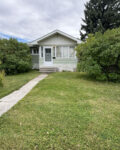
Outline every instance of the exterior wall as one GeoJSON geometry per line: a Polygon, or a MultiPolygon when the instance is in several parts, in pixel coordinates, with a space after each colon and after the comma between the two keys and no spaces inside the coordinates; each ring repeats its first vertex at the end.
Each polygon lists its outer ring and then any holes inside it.
{"type": "Polygon", "coordinates": [[[76,45],[76,41],[74,41],[70,39],[59,34],[55,34],[57,35],[54,35],[46,39],[44,39],[44,40],[39,42],[40,45],[43,46],[48,46],[61,45],[76,45]]]}
{"type": "MultiPolygon", "coordinates": [[[[59,71],[66,71],[64,70],[69,71],[74,71],[74,70],[77,66],[77,58],[55,58],[57,59],[53,59],[53,65],[50,67],[55,67],[59,68],[59,71]]],[[[40,56],[38,55],[32,55],[32,65],[33,63],[32,68],[35,69],[39,69],[39,67],[46,67],[44,64],[44,58],[40,58],[40,56]]]]}
{"type": "Polygon", "coordinates": [[[74,71],[74,70],[77,66],[77,59],[75,58],[58,58],[60,59],[56,58],[53,62],[53,66],[56,67],[60,68],[59,69],[59,71],[74,71]]]}
{"type": "Polygon", "coordinates": [[[32,69],[39,69],[39,55],[32,55],[32,69]]]}
{"type": "Polygon", "coordinates": [[[44,58],[40,58],[39,64],[40,62],[39,67],[45,66],[44,65],[44,58]]]}
{"type": "MultiPolygon", "coordinates": [[[[53,60],[53,64],[52,67],[56,67],[59,68],[60,73],[62,71],[74,71],[74,70],[77,66],[77,59],[75,58],[57,58],[53,60]]],[[[40,62],[40,67],[46,67],[44,64],[43,60],[41,64],[40,62]]]]}
{"type": "MultiPolygon", "coordinates": [[[[61,35],[60,34],[56,34],[56,35],[50,37],[39,42],[39,53],[37,55],[32,54],[32,57],[33,69],[39,69],[41,67],[47,67],[44,63],[44,55],[41,59],[41,46],[44,47],[49,46],[47,47],[66,46],[76,46],[77,44],[77,42],[61,35]]],[[[51,67],[56,67],[60,70],[58,71],[74,71],[77,66],[77,60],[76,56],[75,58],[57,58],[56,56],[56,59],[53,59],[53,63],[51,67]]],[[[43,49],[44,51],[44,48],[43,49]]]]}

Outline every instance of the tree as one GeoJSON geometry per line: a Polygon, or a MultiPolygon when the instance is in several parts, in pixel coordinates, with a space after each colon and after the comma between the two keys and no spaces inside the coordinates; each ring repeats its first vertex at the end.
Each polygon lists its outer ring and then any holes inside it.
{"type": "Polygon", "coordinates": [[[88,74],[96,79],[100,80],[115,81],[120,81],[120,28],[116,28],[118,29],[107,30],[109,31],[104,32],[104,34],[98,32],[93,35],[94,34],[89,34],[87,40],[81,44],[76,48],[77,52],[78,60],[79,58],[78,67],[78,71],[82,71],[88,73],[88,74]]]}
{"type": "Polygon", "coordinates": [[[85,39],[90,33],[94,34],[94,33],[99,31],[103,33],[106,31],[106,30],[115,28],[120,27],[120,0],[90,0],[85,6],[84,15],[85,13],[85,19],[82,19],[84,23],[85,24],[82,24],[80,33],[81,37],[81,40],[85,40],[85,39]]]}
{"type": "Polygon", "coordinates": [[[12,39],[12,38],[8,40],[6,39],[0,39],[0,59],[2,63],[0,66],[0,69],[3,69],[4,70],[6,74],[15,74],[25,72],[30,70],[31,68],[31,59],[30,50],[28,46],[26,45],[28,44],[18,42],[16,39],[12,39]]]}

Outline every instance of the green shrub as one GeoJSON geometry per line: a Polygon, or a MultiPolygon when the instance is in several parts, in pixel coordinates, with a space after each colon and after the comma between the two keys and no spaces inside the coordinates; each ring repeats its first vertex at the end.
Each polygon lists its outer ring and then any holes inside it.
{"type": "MultiPolygon", "coordinates": [[[[3,86],[3,82],[5,74],[6,73],[2,70],[0,70],[0,86],[3,86]]],[[[0,64],[1,66],[1,62],[0,60],[0,64]]]]}
{"type": "Polygon", "coordinates": [[[104,33],[105,34],[97,33],[94,35],[90,34],[87,39],[86,42],[82,43],[76,48],[77,52],[78,60],[79,60],[78,65],[78,70],[81,71],[86,72],[90,75],[94,77],[95,79],[102,80],[116,81],[120,81],[120,28],[117,29],[109,30],[104,33]]]}
{"type": "Polygon", "coordinates": [[[0,86],[3,86],[4,76],[5,78],[5,73],[2,69],[2,71],[0,71],[0,86]]]}
{"type": "Polygon", "coordinates": [[[16,39],[8,39],[10,40],[4,39],[0,39],[0,59],[2,62],[2,66],[1,64],[0,70],[5,70],[6,74],[15,74],[29,71],[32,67],[31,66],[31,57],[29,47],[28,48],[27,44],[18,42],[16,39]]]}

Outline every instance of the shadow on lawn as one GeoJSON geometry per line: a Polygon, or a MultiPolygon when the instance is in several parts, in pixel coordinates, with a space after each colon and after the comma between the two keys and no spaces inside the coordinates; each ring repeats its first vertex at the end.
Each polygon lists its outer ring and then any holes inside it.
{"type": "Polygon", "coordinates": [[[94,76],[89,76],[91,75],[81,72],[82,73],[78,72],[76,76],[76,78],[79,78],[85,80],[94,82],[103,84],[107,83],[105,84],[120,84],[120,82],[104,81],[101,81],[96,79],[94,76]]]}
{"type": "Polygon", "coordinates": [[[116,84],[116,82],[106,81],[102,81],[95,79],[95,77],[89,75],[89,74],[82,72],[63,72],[58,74],[64,78],[71,79],[80,79],[89,81],[97,83],[106,84],[104,83],[109,84],[116,84]]]}

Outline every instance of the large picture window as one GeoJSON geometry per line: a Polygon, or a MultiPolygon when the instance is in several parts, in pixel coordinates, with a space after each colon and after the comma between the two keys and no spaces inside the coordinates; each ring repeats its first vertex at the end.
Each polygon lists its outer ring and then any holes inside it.
{"type": "Polygon", "coordinates": [[[75,51],[73,46],[70,46],[69,51],[69,56],[70,58],[74,58],[75,56],[75,51]]]}
{"type": "Polygon", "coordinates": [[[61,58],[62,56],[62,47],[58,46],[56,50],[56,57],[61,58]]]}
{"type": "MultiPolygon", "coordinates": [[[[57,46],[56,51],[56,57],[59,58],[75,58],[76,53],[75,55],[75,49],[74,48],[76,47],[72,46],[68,47],[70,46],[57,46]]],[[[54,48],[53,50],[53,55],[54,53],[54,48]]]]}
{"type": "Polygon", "coordinates": [[[69,47],[65,46],[63,47],[62,48],[63,54],[63,58],[68,58],[68,53],[69,47]]]}

